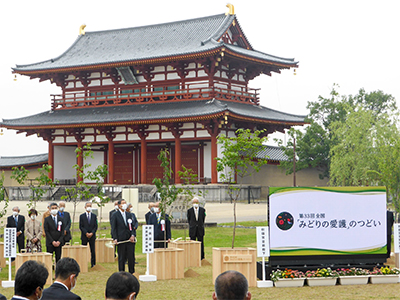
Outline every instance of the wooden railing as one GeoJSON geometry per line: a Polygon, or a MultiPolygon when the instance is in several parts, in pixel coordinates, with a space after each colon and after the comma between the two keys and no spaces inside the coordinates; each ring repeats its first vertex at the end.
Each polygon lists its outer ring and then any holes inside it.
{"type": "Polygon", "coordinates": [[[52,110],[59,109],[66,109],[99,106],[106,106],[125,105],[149,103],[156,103],[182,101],[201,100],[213,99],[233,101],[259,105],[259,100],[258,89],[253,89],[249,88],[245,91],[216,87],[207,87],[199,88],[194,87],[184,89],[168,90],[124,93],[117,91],[110,95],[105,92],[92,92],[85,95],[84,91],[66,93],[64,97],[61,95],[52,95],[52,110]]]}

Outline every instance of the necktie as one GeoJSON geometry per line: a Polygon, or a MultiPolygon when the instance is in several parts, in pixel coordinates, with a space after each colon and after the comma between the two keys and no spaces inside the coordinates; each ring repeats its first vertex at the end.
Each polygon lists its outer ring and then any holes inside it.
{"type": "Polygon", "coordinates": [[[198,207],[197,209],[196,207],[195,212],[196,221],[198,221],[198,207]]]}
{"type": "Polygon", "coordinates": [[[123,213],[122,214],[124,221],[125,225],[127,225],[126,221],[126,217],[125,212],[123,213]]]}
{"type": "Polygon", "coordinates": [[[157,219],[159,225],[160,221],[161,214],[157,214],[157,219]]]}
{"type": "Polygon", "coordinates": [[[54,222],[56,227],[57,227],[57,222],[56,217],[53,217],[54,222]]]}
{"type": "Polygon", "coordinates": [[[15,220],[15,224],[17,228],[18,226],[18,218],[16,215],[15,220]]]}
{"type": "Polygon", "coordinates": [[[88,213],[88,222],[90,225],[90,213],[88,213]]]}

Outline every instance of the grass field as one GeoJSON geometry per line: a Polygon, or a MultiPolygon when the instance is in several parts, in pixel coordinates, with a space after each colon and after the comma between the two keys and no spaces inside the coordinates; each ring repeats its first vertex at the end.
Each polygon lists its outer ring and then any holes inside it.
{"type": "MultiPolygon", "coordinates": [[[[371,299],[400,299],[400,284],[387,284],[377,285],[367,284],[369,285],[351,286],[315,287],[287,288],[250,288],[252,299],[371,299]]],[[[153,282],[141,282],[141,289],[138,299],[145,299],[160,300],[167,299],[184,300],[211,299],[211,295],[214,289],[212,282],[212,266],[191,268],[201,276],[175,280],[169,280],[153,282]]],[[[101,271],[92,271],[80,274],[74,293],[79,295],[85,300],[91,300],[104,299],[105,282],[112,273],[117,271],[117,262],[100,264],[105,269],[101,271]]],[[[212,263],[212,247],[229,247],[231,243],[232,228],[222,227],[206,228],[205,245],[206,259],[212,263]]],[[[239,247],[243,246],[256,247],[256,229],[237,228],[235,246],[239,247]]],[[[138,243],[136,247],[136,258],[139,263],[136,267],[136,272],[144,275],[146,266],[145,256],[141,252],[141,230],[138,230],[138,243]]],[[[239,224],[247,227],[256,226],[265,226],[266,222],[244,222],[239,224]]],[[[5,289],[0,287],[0,292],[10,299],[13,294],[13,289],[5,289]]],[[[8,268],[0,271],[0,280],[8,280],[8,268]]],[[[172,230],[173,238],[183,237],[183,230],[172,230]]],[[[79,232],[75,229],[73,242],[79,242],[79,232]]],[[[109,237],[109,229],[102,229],[99,234],[105,234],[109,237]]]]}

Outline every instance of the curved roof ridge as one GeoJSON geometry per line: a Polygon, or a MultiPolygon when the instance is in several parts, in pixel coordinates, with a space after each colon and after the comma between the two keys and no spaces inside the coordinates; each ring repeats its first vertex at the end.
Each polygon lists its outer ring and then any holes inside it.
{"type": "Polygon", "coordinates": [[[218,41],[220,38],[226,31],[232,23],[235,18],[235,15],[229,15],[229,14],[225,16],[225,18],[217,30],[206,39],[201,42],[204,43],[204,44],[208,42],[213,40],[218,41]]]}

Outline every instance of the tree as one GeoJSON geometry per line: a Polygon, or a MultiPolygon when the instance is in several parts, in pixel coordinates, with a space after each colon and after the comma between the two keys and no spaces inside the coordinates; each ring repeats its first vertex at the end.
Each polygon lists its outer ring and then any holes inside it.
{"type": "MultiPolygon", "coordinates": [[[[55,187],[55,182],[51,179],[50,179],[48,175],[52,167],[52,166],[45,164],[40,168],[38,168],[39,175],[32,180],[29,186],[30,190],[31,190],[30,201],[27,206],[31,209],[31,207],[36,208],[36,202],[41,200],[44,195],[48,189],[48,187],[55,187]],[[36,185],[33,184],[35,181],[36,185]]],[[[11,178],[15,179],[20,185],[24,185],[27,180],[28,180],[29,170],[26,170],[22,165],[20,168],[16,167],[12,167],[12,173],[11,178]]]]}
{"type": "MultiPolygon", "coordinates": [[[[8,205],[9,205],[9,199],[7,195],[6,190],[4,186],[4,179],[5,179],[4,175],[4,171],[2,171],[0,177],[0,203],[4,201],[4,205],[0,211],[0,219],[6,214],[8,205]]],[[[3,221],[0,222],[3,223],[3,221]]]]}
{"type": "Polygon", "coordinates": [[[79,147],[74,150],[78,159],[82,155],[84,163],[81,168],[77,163],[74,167],[77,173],[77,178],[82,180],[78,180],[75,186],[71,187],[65,189],[66,195],[62,196],[61,199],[69,201],[73,203],[74,209],[73,207],[72,228],[74,225],[77,204],[81,201],[87,201],[95,196],[91,191],[92,186],[86,183],[85,180],[92,181],[96,181],[97,193],[101,192],[98,196],[100,200],[97,204],[101,207],[108,201],[104,196],[103,189],[102,189],[104,180],[107,175],[108,171],[107,166],[103,164],[98,165],[94,171],[87,170],[91,167],[91,164],[85,162],[91,158],[94,159],[93,152],[91,149],[91,143],[83,146],[83,149],[79,147]]]}
{"type": "MultiPolygon", "coordinates": [[[[157,187],[157,191],[160,195],[159,208],[162,216],[166,217],[166,208],[172,204],[177,198],[179,193],[181,192],[181,188],[176,187],[174,184],[171,184],[171,180],[173,173],[171,166],[171,162],[169,157],[169,153],[168,149],[162,149],[157,157],[161,164],[160,164],[163,169],[163,178],[153,178],[153,184],[157,187]]],[[[164,248],[166,248],[166,233],[164,230],[164,248]]]]}
{"type": "MultiPolygon", "coordinates": [[[[303,132],[299,130],[295,131],[296,139],[296,155],[298,159],[296,163],[296,171],[310,167],[319,170],[321,179],[330,177],[331,149],[339,142],[341,137],[332,135],[332,124],[339,122],[345,122],[350,110],[356,110],[364,109],[372,112],[374,120],[379,119],[381,115],[397,109],[396,103],[394,97],[379,90],[374,92],[366,93],[364,89],[360,89],[357,95],[341,96],[338,91],[339,85],[334,84],[329,97],[327,98],[319,96],[317,101],[312,102],[308,102],[307,108],[310,111],[305,121],[310,123],[303,132]]],[[[293,133],[285,147],[282,140],[278,141],[282,149],[288,157],[293,157],[293,133]]],[[[281,167],[290,175],[293,171],[293,162],[287,161],[281,163],[281,167]]]]}
{"type": "Polygon", "coordinates": [[[220,177],[222,181],[228,184],[228,194],[233,205],[233,213],[234,221],[232,241],[232,248],[234,248],[236,221],[236,203],[242,189],[243,179],[247,176],[259,171],[261,166],[267,163],[266,159],[257,158],[257,154],[262,148],[267,139],[266,137],[259,137],[265,134],[263,130],[259,131],[259,130],[252,132],[248,129],[237,129],[235,137],[229,137],[223,134],[218,137],[218,144],[222,144],[222,156],[217,158],[217,171],[220,172],[220,177]]]}
{"type": "MultiPolygon", "coordinates": [[[[178,174],[183,181],[183,183],[181,189],[181,194],[182,194],[184,198],[182,208],[183,212],[186,212],[188,209],[188,205],[189,201],[193,198],[195,194],[193,186],[193,182],[197,181],[198,176],[193,170],[182,165],[182,167],[181,165],[183,171],[178,171],[178,174]]],[[[186,228],[189,227],[189,223],[186,223],[186,225],[184,228],[184,240],[186,240],[186,228]]],[[[204,196],[205,192],[198,190],[197,194],[199,195],[197,196],[204,196]]]]}

